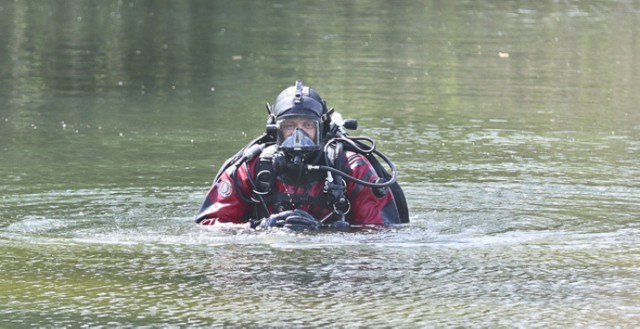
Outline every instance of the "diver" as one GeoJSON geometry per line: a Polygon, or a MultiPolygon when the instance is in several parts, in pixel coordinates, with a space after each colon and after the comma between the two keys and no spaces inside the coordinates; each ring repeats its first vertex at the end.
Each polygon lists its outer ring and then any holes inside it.
{"type": "Polygon", "coordinates": [[[351,137],[346,130],[357,129],[357,120],[344,120],[333,108],[328,109],[326,103],[315,90],[296,81],[295,85],[285,89],[277,96],[273,105],[267,104],[268,117],[265,134],[252,141],[222,165],[195,219],[198,224],[213,225],[217,223],[238,223],[259,230],[266,230],[276,227],[299,231],[326,228],[343,229],[365,226],[385,226],[410,222],[405,196],[397,181],[397,171],[392,161],[376,149],[374,140],[366,137],[351,137]]]}

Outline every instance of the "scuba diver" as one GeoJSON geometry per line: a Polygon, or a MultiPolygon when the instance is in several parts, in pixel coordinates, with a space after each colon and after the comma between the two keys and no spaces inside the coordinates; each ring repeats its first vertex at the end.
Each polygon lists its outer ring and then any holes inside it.
{"type": "Polygon", "coordinates": [[[273,106],[267,103],[268,117],[265,134],[252,141],[222,165],[195,219],[198,224],[213,225],[217,223],[230,223],[245,224],[257,230],[266,230],[277,227],[299,231],[326,228],[343,229],[362,226],[385,226],[410,222],[405,196],[397,181],[397,171],[392,161],[376,149],[374,140],[366,137],[351,137],[345,129],[357,129],[357,120],[344,120],[333,108],[328,109],[326,103],[315,90],[297,81],[294,86],[286,88],[277,97],[273,106]],[[391,173],[382,164],[379,158],[385,163],[391,173]]]}

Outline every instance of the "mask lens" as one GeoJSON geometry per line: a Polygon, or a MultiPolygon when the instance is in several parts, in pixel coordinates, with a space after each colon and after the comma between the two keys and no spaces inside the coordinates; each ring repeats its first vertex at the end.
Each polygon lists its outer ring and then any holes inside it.
{"type": "Polygon", "coordinates": [[[319,148],[319,128],[318,121],[311,118],[303,117],[293,117],[278,121],[278,143],[281,149],[288,151],[311,151],[319,148]]]}
{"type": "Polygon", "coordinates": [[[304,132],[300,128],[296,128],[293,134],[285,139],[282,143],[280,147],[298,151],[302,151],[309,148],[315,148],[316,145],[312,139],[304,132]]]}

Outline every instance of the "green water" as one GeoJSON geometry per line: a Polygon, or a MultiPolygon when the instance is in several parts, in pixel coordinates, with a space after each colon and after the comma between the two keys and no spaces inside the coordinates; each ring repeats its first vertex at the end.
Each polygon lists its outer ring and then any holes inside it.
{"type": "Polygon", "coordinates": [[[549,1],[545,2],[413,1],[67,1],[0,1],[0,306],[0,327],[129,327],[133,326],[230,327],[634,327],[640,325],[640,117],[640,1],[549,1]],[[298,78],[313,87],[346,118],[359,118],[359,130],[353,134],[374,137],[380,149],[395,159],[412,213],[410,225],[354,233],[270,234],[195,226],[192,219],[221,162],[265,129],[265,104],[298,78]]]}

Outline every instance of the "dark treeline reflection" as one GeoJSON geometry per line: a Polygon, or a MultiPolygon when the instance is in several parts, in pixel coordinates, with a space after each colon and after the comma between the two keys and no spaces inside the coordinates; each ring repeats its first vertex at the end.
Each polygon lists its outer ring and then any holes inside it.
{"type": "Polygon", "coordinates": [[[310,1],[210,1],[89,0],[85,1],[0,1],[0,88],[5,108],[36,108],[50,95],[65,95],[121,93],[164,95],[173,92],[204,94],[223,87],[226,97],[238,97],[240,89],[251,86],[260,93],[250,103],[261,102],[294,78],[301,77],[311,84],[321,84],[323,92],[331,99],[353,98],[344,91],[358,91],[363,99],[379,99],[381,94],[393,89],[405,112],[419,112],[423,105],[442,103],[437,116],[449,115],[453,111],[476,111],[475,107],[517,107],[523,98],[532,98],[544,103],[560,97],[610,100],[613,108],[637,100],[638,95],[625,86],[637,84],[638,68],[634,65],[638,52],[639,9],[632,3],[589,1],[576,2],[548,1],[525,4],[515,1],[488,3],[437,1],[328,1],[321,4],[310,1]],[[473,96],[473,104],[464,104],[466,96],[473,96]],[[506,95],[498,105],[489,101],[506,95]],[[488,103],[477,102],[479,97],[486,97],[488,103]],[[498,56],[502,53],[509,55],[509,60],[498,56]]]}
{"type": "Polygon", "coordinates": [[[145,1],[18,1],[4,4],[2,10],[2,26],[4,45],[2,61],[4,84],[18,84],[15,89],[28,86],[70,94],[89,91],[103,91],[123,86],[158,89],[180,85],[187,85],[195,78],[211,75],[211,66],[214,60],[211,42],[211,27],[208,22],[214,21],[215,3],[206,1],[195,2],[145,1]],[[200,19],[200,15],[213,15],[207,19],[200,19]]]}
{"type": "MultiPolygon", "coordinates": [[[[600,78],[613,84],[616,76],[632,77],[638,71],[632,64],[638,46],[634,34],[638,21],[638,9],[626,2],[585,1],[578,3],[547,1],[524,5],[518,2],[503,2],[482,5],[471,2],[413,1],[399,4],[392,1],[332,1],[323,3],[283,1],[216,1],[88,0],[84,1],[1,1],[0,19],[2,91],[12,91],[15,97],[28,93],[52,91],[69,94],[91,91],[105,91],[124,86],[137,89],[160,90],[211,83],[214,79],[226,79],[240,63],[250,63],[252,76],[266,79],[270,76],[279,76],[322,74],[327,68],[344,77],[344,84],[352,64],[366,65],[387,64],[388,72],[410,88],[432,81],[428,89],[431,94],[457,92],[465,72],[442,69],[461,66],[460,61],[469,61],[469,54],[518,51],[511,56],[531,56],[538,52],[548,53],[550,66],[582,65],[572,69],[583,71],[586,77],[597,66],[608,65],[615,69],[600,78]],[[523,36],[525,47],[509,42],[500,44],[500,37],[509,34],[512,25],[535,24],[548,26],[523,36]],[[591,22],[608,19],[607,30],[578,32],[591,22]],[[575,52],[558,56],[557,42],[575,44],[575,52]],[[477,36],[477,44],[458,45],[459,39],[477,36]],[[386,14],[387,19],[368,19],[372,12],[386,14]],[[484,15],[483,8],[492,13],[503,12],[504,16],[484,15]],[[468,16],[481,17],[469,25],[468,16]],[[351,19],[331,20],[337,14],[351,19]],[[435,74],[436,78],[424,79],[425,74],[435,74]],[[381,43],[387,44],[384,51],[376,47],[381,43]]],[[[563,83],[562,77],[539,77],[531,63],[521,61],[504,70],[519,70],[524,76],[511,76],[520,79],[556,79],[563,83]]]]}

